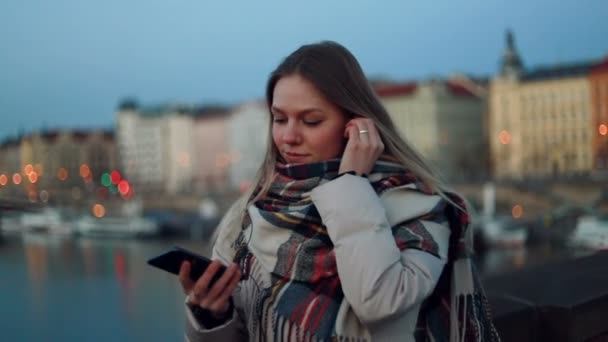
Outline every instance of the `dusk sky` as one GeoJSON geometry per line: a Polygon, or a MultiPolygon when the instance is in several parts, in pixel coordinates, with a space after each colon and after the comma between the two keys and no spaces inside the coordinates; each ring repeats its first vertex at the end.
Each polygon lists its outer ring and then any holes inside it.
{"type": "Polygon", "coordinates": [[[419,80],[434,76],[445,77],[454,72],[491,76],[496,73],[503,49],[506,29],[511,28],[526,67],[602,59],[608,52],[608,0],[466,1],[291,1],[109,0],[101,2],[68,0],[39,1],[27,0],[5,0],[0,3],[0,141],[22,130],[27,133],[42,128],[112,128],[117,103],[126,96],[135,97],[142,105],[155,105],[169,102],[190,104],[221,103],[229,105],[262,97],[267,75],[282,58],[302,44],[324,40],[335,40],[349,48],[359,60],[368,76],[382,76],[398,80],[419,80]]]}

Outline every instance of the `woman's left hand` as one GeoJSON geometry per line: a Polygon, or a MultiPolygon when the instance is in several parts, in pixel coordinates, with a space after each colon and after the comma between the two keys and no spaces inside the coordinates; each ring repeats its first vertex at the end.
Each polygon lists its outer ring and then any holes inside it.
{"type": "Polygon", "coordinates": [[[371,119],[363,118],[355,118],[348,122],[345,129],[345,137],[348,139],[339,169],[339,173],[354,171],[359,175],[368,174],[372,169],[375,163],[384,150],[384,145],[377,130],[374,123],[371,119]]]}

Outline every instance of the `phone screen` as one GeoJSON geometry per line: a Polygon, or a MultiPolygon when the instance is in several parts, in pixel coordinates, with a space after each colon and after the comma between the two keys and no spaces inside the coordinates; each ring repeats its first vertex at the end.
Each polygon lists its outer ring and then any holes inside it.
{"type": "MultiPolygon", "coordinates": [[[[169,251],[158,256],[148,260],[148,264],[164,270],[173,274],[178,275],[183,261],[189,261],[191,264],[190,279],[193,281],[197,281],[212,261],[208,258],[180,247],[175,246],[169,251]]],[[[222,267],[217,271],[212,280],[211,284],[218,280],[225,271],[226,267],[222,267]]]]}

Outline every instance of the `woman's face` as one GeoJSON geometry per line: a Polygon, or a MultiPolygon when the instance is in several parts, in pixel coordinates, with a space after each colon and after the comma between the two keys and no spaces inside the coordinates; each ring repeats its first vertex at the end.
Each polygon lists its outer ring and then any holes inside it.
{"type": "Polygon", "coordinates": [[[272,134],[274,143],[278,151],[287,163],[314,163],[338,157],[342,155],[346,142],[344,135],[348,119],[338,107],[328,101],[315,87],[311,82],[296,74],[283,77],[276,83],[273,95],[273,102],[271,106],[272,120],[272,134]]]}

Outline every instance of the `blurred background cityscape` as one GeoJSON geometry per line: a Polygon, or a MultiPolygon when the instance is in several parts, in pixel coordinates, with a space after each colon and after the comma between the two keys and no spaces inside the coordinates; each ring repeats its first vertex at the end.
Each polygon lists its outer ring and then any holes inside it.
{"type": "Polygon", "coordinates": [[[358,57],[372,85],[404,137],[434,164],[449,184],[473,204],[479,265],[487,275],[608,248],[608,42],[607,5],[603,1],[490,4],[478,1],[465,5],[425,5],[341,3],[301,7],[279,4],[251,5],[132,3],[111,2],[104,7],[61,1],[50,4],[0,4],[0,40],[4,42],[0,59],[0,112],[0,269],[9,271],[0,298],[22,308],[16,316],[0,310],[0,327],[18,341],[51,336],[64,340],[79,339],[92,330],[112,340],[180,338],[182,301],[176,279],[145,266],[145,260],[176,243],[209,255],[209,237],[227,207],[248,187],[264,156],[269,117],[263,94],[265,78],[279,60],[301,44],[329,39],[342,43],[358,57]],[[67,318],[82,326],[69,333],[55,329],[67,318]],[[83,303],[102,308],[103,318],[91,312],[83,303]],[[28,333],[21,330],[26,323],[39,326],[28,333]]]}

